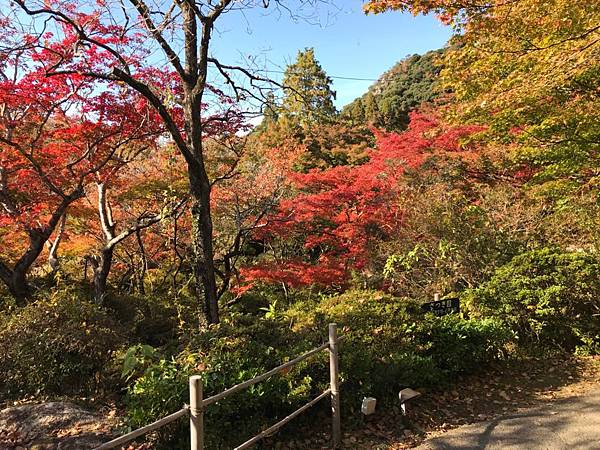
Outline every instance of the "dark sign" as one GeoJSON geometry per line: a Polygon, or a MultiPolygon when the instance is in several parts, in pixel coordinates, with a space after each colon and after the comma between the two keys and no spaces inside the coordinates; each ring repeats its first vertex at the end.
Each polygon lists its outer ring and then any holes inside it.
{"type": "Polygon", "coordinates": [[[421,307],[425,312],[430,312],[437,316],[441,316],[454,313],[460,313],[460,304],[458,298],[448,298],[441,300],[435,301],[422,304],[421,307]]]}

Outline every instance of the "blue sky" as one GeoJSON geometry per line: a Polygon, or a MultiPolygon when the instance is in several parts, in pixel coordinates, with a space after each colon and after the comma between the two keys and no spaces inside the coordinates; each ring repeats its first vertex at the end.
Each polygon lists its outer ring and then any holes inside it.
{"type": "MultiPolygon", "coordinates": [[[[318,59],[329,76],[375,79],[401,59],[408,55],[442,47],[452,34],[450,28],[443,26],[432,16],[414,17],[410,14],[392,13],[365,16],[362,10],[362,3],[357,0],[339,0],[338,8],[324,5],[314,14],[314,9],[305,13],[311,16],[310,20],[292,20],[287,12],[266,14],[263,10],[255,9],[241,13],[229,13],[218,25],[213,36],[212,53],[224,62],[241,63],[250,55],[256,58],[256,65],[273,70],[284,70],[286,65],[294,60],[298,50],[308,47],[314,47],[318,59]]],[[[334,90],[338,91],[336,106],[341,107],[366,91],[372,81],[362,81],[334,79],[334,90]]],[[[276,78],[281,75],[270,73],[276,78]]]]}

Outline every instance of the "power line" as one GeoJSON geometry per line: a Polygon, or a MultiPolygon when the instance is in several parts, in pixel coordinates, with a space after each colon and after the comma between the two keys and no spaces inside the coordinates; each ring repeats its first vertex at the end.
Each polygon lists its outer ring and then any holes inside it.
{"type": "MultiPolygon", "coordinates": [[[[375,82],[379,80],[377,79],[364,78],[354,77],[348,77],[340,76],[326,75],[330,78],[334,79],[338,79],[354,81],[366,81],[375,82]]],[[[272,73],[285,74],[286,72],[285,71],[275,70],[260,70],[261,72],[272,73]]]]}

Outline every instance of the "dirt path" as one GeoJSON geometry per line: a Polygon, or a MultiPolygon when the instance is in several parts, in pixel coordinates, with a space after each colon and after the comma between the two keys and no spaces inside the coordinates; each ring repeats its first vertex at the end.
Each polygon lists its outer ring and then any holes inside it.
{"type": "MultiPolygon", "coordinates": [[[[569,359],[555,358],[532,359],[498,367],[484,374],[457,380],[456,387],[450,390],[425,393],[423,400],[413,408],[402,437],[387,440],[386,445],[377,445],[372,441],[362,448],[396,450],[416,447],[427,438],[430,443],[451,435],[471,426],[474,433],[484,427],[485,433],[490,433],[493,429],[508,430],[520,423],[517,419],[520,415],[535,411],[542,412],[547,410],[549,419],[554,417],[554,423],[558,428],[561,417],[557,409],[563,401],[567,407],[580,398],[591,403],[585,407],[590,411],[595,410],[600,421],[600,358],[588,358],[569,359]],[[501,421],[513,416],[515,420],[501,421]]],[[[455,447],[481,449],[471,441],[467,447],[455,447]]],[[[575,447],[550,447],[541,443],[541,448],[579,448],[575,447]]],[[[567,427],[571,417],[567,414],[563,427],[567,427]]],[[[536,448],[525,444],[514,448],[536,448]]],[[[533,421],[525,428],[536,428],[533,421]]],[[[588,448],[600,448],[599,444],[588,448]]]]}
{"type": "Polygon", "coordinates": [[[535,450],[600,449],[600,389],[574,397],[552,402],[542,407],[528,409],[512,414],[505,415],[490,421],[460,427],[435,438],[429,439],[416,450],[491,450],[495,449],[512,450],[528,449],[535,450]]]}
{"type": "MultiPolygon", "coordinates": [[[[458,379],[449,387],[428,391],[421,389],[423,396],[410,406],[408,416],[403,418],[397,405],[379,411],[367,421],[351,430],[346,429],[343,438],[343,450],[397,450],[417,447],[427,441],[456,432],[466,426],[499,428],[494,423],[502,417],[512,417],[537,408],[552,408],[552,405],[572,397],[580,397],[600,389],[600,357],[590,357],[582,358],[555,357],[551,358],[527,359],[497,366],[478,375],[458,379]]],[[[324,418],[321,426],[312,426],[310,430],[295,430],[294,437],[276,436],[267,447],[285,450],[324,449],[329,448],[330,431],[328,418],[324,418]]],[[[509,421],[500,425],[500,430],[515,424],[509,421]]],[[[528,444],[514,448],[529,449],[528,444]]],[[[600,449],[600,443],[594,447],[587,447],[600,449]]],[[[475,446],[458,448],[482,448],[475,446]]]]}

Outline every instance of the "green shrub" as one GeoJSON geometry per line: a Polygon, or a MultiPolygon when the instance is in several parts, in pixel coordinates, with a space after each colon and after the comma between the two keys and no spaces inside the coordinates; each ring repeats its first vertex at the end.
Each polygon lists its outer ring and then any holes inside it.
{"type": "Polygon", "coordinates": [[[555,248],[545,248],[521,254],[497,270],[491,279],[476,289],[467,292],[465,299],[474,313],[479,316],[497,317],[510,326],[518,335],[520,342],[525,345],[540,344],[544,346],[558,347],[568,351],[574,351],[596,353],[600,350],[600,321],[598,315],[600,308],[600,264],[594,256],[580,252],[565,252],[555,248]]]}
{"type": "MultiPolygon", "coordinates": [[[[261,374],[294,357],[319,345],[327,339],[327,323],[336,322],[342,339],[340,346],[340,367],[343,384],[342,404],[345,418],[357,417],[363,395],[375,396],[384,403],[397,402],[397,392],[404,387],[429,387],[447,383],[453,376],[478,370],[502,355],[510,334],[497,320],[465,320],[455,316],[439,318],[423,314],[418,304],[407,299],[400,299],[375,291],[349,291],[342,295],[302,300],[276,314],[246,315],[238,313],[224,318],[223,323],[194,337],[188,348],[172,356],[162,355],[141,346],[131,349],[125,357],[126,375],[131,377],[126,400],[131,427],[139,427],[180,408],[188,399],[188,377],[202,369],[206,396],[221,392],[227,388],[261,374]]],[[[324,352],[298,365],[287,374],[276,376],[209,407],[206,416],[207,448],[230,448],[281,418],[316,396],[326,388],[329,380],[327,354],[324,352]]],[[[181,423],[163,434],[163,446],[180,448],[186,445],[176,439],[187,439],[186,424],[181,423]]],[[[324,402],[312,412],[327,411],[328,405],[324,402]]]]}
{"type": "Polygon", "coordinates": [[[340,354],[340,368],[345,391],[350,394],[343,397],[346,408],[351,412],[359,406],[359,400],[364,396],[370,395],[381,399],[390,398],[402,387],[427,384],[435,370],[431,361],[415,353],[415,347],[409,330],[423,316],[417,303],[406,299],[401,299],[376,291],[353,290],[343,294],[324,298],[317,305],[305,307],[303,320],[298,314],[292,316],[302,330],[309,328],[325,330],[329,322],[337,323],[340,335],[344,336],[340,354]]]}
{"type": "MultiPolygon", "coordinates": [[[[245,322],[224,323],[196,336],[187,349],[173,356],[162,355],[156,352],[152,355],[141,347],[137,347],[128,352],[130,357],[134,356],[142,367],[127,362],[129,369],[125,375],[133,375],[126,396],[126,403],[130,427],[136,428],[179,409],[184,403],[189,402],[188,389],[188,376],[202,372],[204,380],[204,391],[205,397],[218,393],[234,385],[257,376],[310,349],[325,338],[323,332],[320,340],[313,341],[290,331],[283,323],[261,319],[249,321],[246,316],[245,322]]],[[[300,364],[288,373],[275,376],[209,407],[205,415],[206,442],[208,448],[230,448],[257,433],[265,426],[274,423],[319,393],[327,379],[327,356],[323,353],[310,363],[300,364]]],[[[160,433],[160,443],[167,448],[183,448],[187,437],[187,424],[180,423],[160,433]]]]}
{"type": "Polygon", "coordinates": [[[368,395],[395,400],[395,394],[403,387],[428,387],[446,383],[458,374],[471,373],[504,356],[505,348],[512,336],[507,327],[497,320],[466,320],[454,315],[439,318],[422,312],[419,304],[408,299],[401,299],[374,291],[350,291],[344,294],[327,299],[316,308],[316,314],[323,317],[320,327],[331,321],[337,322],[345,336],[341,360],[342,372],[354,397],[368,395]]]}
{"type": "Polygon", "coordinates": [[[454,315],[439,317],[429,316],[415,328],[415,336],[420,348],[420,354],[431,358],[436,368],[442,377],[449,379],[456,375],[476,372],[480,368],[506,356],[506,347],[513,339],[513,333],[500,320],[491,318],[479,320],[466,320],[454,315]]]}
{"type": "Polygon", "coordinates": [[[47,298],[37,300],[3,319],[0,325],[0,391],[5,399],[18,398],[27,395],[55,395],[70,394],[87,395],[95,392],[109,381],[104,375],[112,357],[112,352],[124,345],[125,339],[117,323],[109,317],[104,310],[91,303],[82,300],[76,291],[57,291],[47,298]]]}

